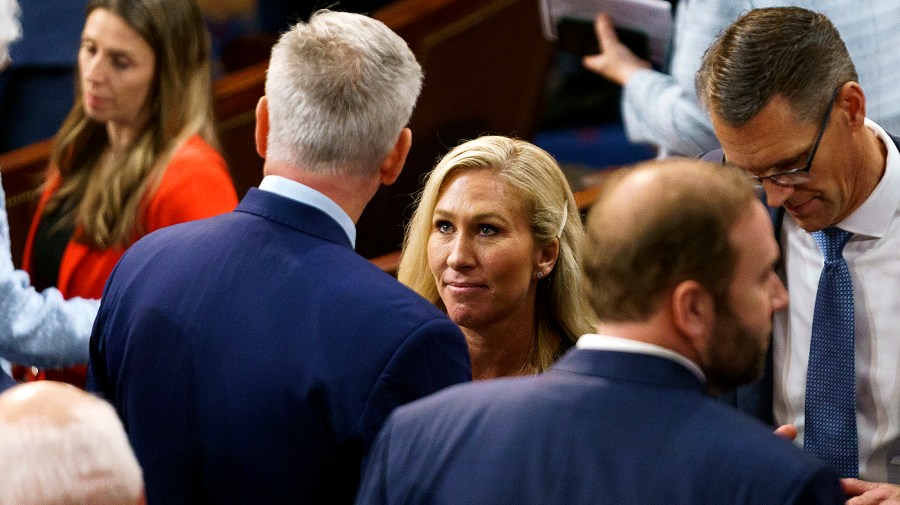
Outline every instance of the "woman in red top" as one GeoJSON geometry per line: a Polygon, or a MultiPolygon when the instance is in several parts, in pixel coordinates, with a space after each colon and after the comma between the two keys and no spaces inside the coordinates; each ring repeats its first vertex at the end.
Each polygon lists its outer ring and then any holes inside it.
{"type": "Polygon", "coordinates": [[[211,101],[209,39],[195,0],[90,0],[78,56],[78,78],[75,104],[55,138],[50,164],[49,177],[29,233],[23,263],[36,287],[57,286],[65,297],[100,298],[106,279],[127,247],[146,234],[165,226],[231,211],[238,201],[223,158],[213,146],[217,145],[211,101]]]}
{"type": "Polygon", "coordinates": [[[161,227],[230,211],[238,202],[223,158],[212,146],[216,145],[210,93],[209,38],[194,0],[91,0],[78,56],[78,89],[75,104],[56,137],[51,159],[50,175],[26,243],[24,265],[36,286],[57,286],[66,297],[100,298],[105,281],[124,250],[140,237],[161,227]]]}

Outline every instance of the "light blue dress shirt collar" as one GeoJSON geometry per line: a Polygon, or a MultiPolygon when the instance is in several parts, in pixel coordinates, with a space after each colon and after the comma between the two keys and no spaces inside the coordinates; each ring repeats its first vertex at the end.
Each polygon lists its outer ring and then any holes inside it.
{"type": "Polygon", "coordinates": [[[355,249],[356,231],[355,224],[348,214],[336,203],[324,194],[299,182],[275,175],[266,175],[258,186],[260,190],[271,192],[318,209],[330,216],[345,232],[351,244],[355,249]]]}

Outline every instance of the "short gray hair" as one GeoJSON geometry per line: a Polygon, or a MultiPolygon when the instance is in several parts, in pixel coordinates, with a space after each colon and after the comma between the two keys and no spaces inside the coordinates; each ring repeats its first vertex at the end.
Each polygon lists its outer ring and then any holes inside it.
{"type": "Polygon", "coordinates": [[[300,22],[281,37],[272,52],[266,83],[269,118],[267,158],[288,163],[305,171],[328,175],[370,175],[376,171],[393,148],[402,130],[408,122],[422,86],[422,70],[405,41],[381,22],[359,14],[321,10],[313,14],[308,23],[300,22]]]}
{"type": "Polygon", "coordinates": [[[0,488],[0,505],[55,505],[89,503],[97,505],[134,505],[143,497],[143,480],[142,473],[116,412],[109,404],[72,386],[47,381],[18,385],[0,395],[4,407],[0,412],[0,467],[4,473],[3,484],[0,488]],[[35,409],[34,403],[47,401],[51,394],[56,402],[35,409]],[[22,406],[22,402],[32,402],[27,406],[22,406]]]}
{"type": "Polygon", "coordinates": [[[21,27],[18,20],[19,8],[16,0],[0,0],[0,70],[9,62],[9,45],[21,36],[21,27]]]}

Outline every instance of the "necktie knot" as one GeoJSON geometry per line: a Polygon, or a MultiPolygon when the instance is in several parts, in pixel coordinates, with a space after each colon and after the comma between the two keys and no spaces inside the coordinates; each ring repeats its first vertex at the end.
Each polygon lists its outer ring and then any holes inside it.
{"type": "Polygon", "coordinates": [[[852,233],[835,227],[829,227],[822,230],[811,232],[814,238],[821,249],[826,263],[829,264],[841,260],[844,247],[852,235],[852,233]]]}

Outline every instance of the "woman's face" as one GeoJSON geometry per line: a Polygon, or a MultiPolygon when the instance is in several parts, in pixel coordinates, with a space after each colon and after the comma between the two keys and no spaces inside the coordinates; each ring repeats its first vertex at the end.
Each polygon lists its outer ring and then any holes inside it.
{"type": "Polygon", "coordinates": [[[149,117],[155,65],[155,52],[149,44],[120,17],[105,9],[98,8],[89,13],[84,27],[79,55],[80,82],[86,116],[103,123],[134,128],[141,128],[149,117]]]}
{"type": "Polygon", "coordinates": [[[499,323],[533,324],[537,272],[547,275],[552,265],[543,262],[546,252],[536,245],[525,210],[518,196],[501,178],[488,170],[463,172],[445,181],[432,217],[432,227],[428,243],[428,260],[439,294],[451,319],[462,327],[477,330],[499,323]]]}

